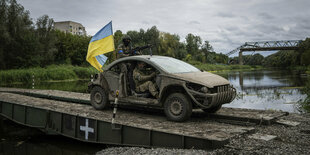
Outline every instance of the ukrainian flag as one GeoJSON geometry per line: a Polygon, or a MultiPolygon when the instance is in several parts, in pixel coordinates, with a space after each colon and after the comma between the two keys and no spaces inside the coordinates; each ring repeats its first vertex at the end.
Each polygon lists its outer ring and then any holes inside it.
{"type": "Polygon", "coordinates": [[[108,59],[107,58],[104,54],[115,50],[114,43],[112,27],[112,21],[105,26],[93,36],[89,44],[88,51],[86,58],[87,61],[94,67],[98,70],[102,72],[102,67],[106,61],[108,59]]]}

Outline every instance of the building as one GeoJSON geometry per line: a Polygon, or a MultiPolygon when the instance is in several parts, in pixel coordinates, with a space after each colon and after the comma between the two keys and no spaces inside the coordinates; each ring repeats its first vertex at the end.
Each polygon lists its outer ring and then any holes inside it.
{"type": "Polygon", "coordinates": [[[81,24],[76,22],[70,21],[63,21],[59,22],[55,22],[54,25],[55,29],[57,29],[64,32],[69,33],[76,35],[86,35],[86,31],[84,26],[81,24]]]}

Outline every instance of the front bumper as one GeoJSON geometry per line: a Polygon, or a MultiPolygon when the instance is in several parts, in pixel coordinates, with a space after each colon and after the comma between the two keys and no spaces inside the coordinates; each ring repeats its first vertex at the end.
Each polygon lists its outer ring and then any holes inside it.
{"type": "Polygon", "coordinates": [[[218,86],[213,89],[213,93],[203,93],[189,89],[187,89],[188,92],[191,97],[196,104],[202,108],[208,108],[220,105],[227,103],[229,103],[235,99],[236,95],[236,90],[233,86],[229,85],[226,85],[222,86],[218,86]]]}

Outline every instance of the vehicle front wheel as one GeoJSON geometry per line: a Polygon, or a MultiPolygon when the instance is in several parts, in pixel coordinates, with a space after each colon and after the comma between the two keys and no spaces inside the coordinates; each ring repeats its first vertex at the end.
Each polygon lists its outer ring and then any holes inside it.
{"type": "Polygon", "coordinates": [[[168,120],[180,122],[187,120],[191,116],[192,112],[192,105],[188,98],[184,94],[178,93],[174,93],[170,95],[169,95],[164,104],[164,111],[168,119],[168,120]]]}
{"type": "Polygon", "coordinates": [[[102,87],[96,86],[92,88],[91,93],[91,103],[94,108],[98,110],[101,110],[109,106],[108,98],[108,94],[106,92],[102,87]]]}
{"type": "Polygon", "coordinates": [[[215,113],[219,110],[221,109],[222,105],[220,105],[206,109],[202,109],[204,112],[209,113],[215,113]]]}

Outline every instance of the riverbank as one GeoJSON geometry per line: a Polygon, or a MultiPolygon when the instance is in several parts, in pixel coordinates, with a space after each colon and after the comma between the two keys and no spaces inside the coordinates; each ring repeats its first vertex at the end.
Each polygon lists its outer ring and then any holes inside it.
{"type": "MultiPolygon", "coordinates": [[[[52,65],[45,68],[38,68],[40,67],[35,68],[23,69],[1,70],[0,73],[0,81],[1,81],[0,85],[4,86],[5,85],[15,83],[31,83],[33,79],[37,82],[44,82],[70,81],[90,79],[91,76],[99,72],[93,67],[85,67],[66,65],[52,65]]],[[[260,69],[263,68],[259,66],[237,65],[223,65],[207,64],[203,64],[199,62],[189,62],[193,65],[202,70],[209,71],[217,71],[240,70],[249,70],[260,69]]]]}
{"type": "Polygon", "coordinates": [[[234,65],[218,64],[212,64],[202,63],[198,61],[189,61],[191,62],[187,62],[202,70],[214,72],[212,71],[223,71],[240,70],[254,70],[263,69],[263,67],[261,66],[257,66],[241,65],[234,65]]]}
{"type": "Polygon", "coordinates": [[[52,65],[45,68],[40,68],[20,69],[4,70],[0,71],[0,81],[1,81],[0,85],[4,85],[14,83],[31,83],[33,79],[37,82],[48,81],[69,81],[86,79],[90,79],[90,76],[95,74],[98,72],[95,68],[91,67],[83,67],[67,65],[52,65]]]}

